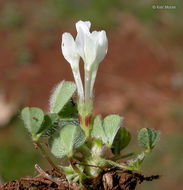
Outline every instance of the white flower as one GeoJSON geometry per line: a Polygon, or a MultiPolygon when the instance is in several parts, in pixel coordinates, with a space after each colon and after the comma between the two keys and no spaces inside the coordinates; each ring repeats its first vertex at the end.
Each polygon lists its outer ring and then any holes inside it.
{"type": "Polygon", "coordinates": [[[85,69],[89,70],[87,71],[91,70],[92,67],[98,65],[104,58],[107,52],[108,46],[108,41],[106,36],[106,32],[102,30],[103,31],[96,32],[98,31],[93,31],[91,34],[90,31],[91,24],[88,20],[87,22],[80,21],[76,23],[77,34],[76,41],[77,49],[80,56],[81,56],[85,63],[85,69]]]}
{"type": "Polygon", "coordinates": [[[87,21],[87,22],[80,21],[76,23],[77,34],[76,41],[77,49],[79,54],[82,58],[84,62],[85,72],[85,100],[87,103],[91,97],[92,99],[93,92],[93,88],[98,68],[99,63],[103,60],[107,52],[108,48],[108,42],[106,34],[106,32],[102,30],[103,31],[96,32],[98,31],[93,31],[91,34],[90,31],[91,23],[87,21]]]}
{"type": "Polygon", "coordinates": [[[69,33],[64,33],[62,36],[62,44],[61,46],[63,55],[66,60],[70,63],[73,73],[77,88],[78,94],[80,98],[80,99],[84,99],[83,85],[81,79],[79,68],[79,63],[80,57],[78,53],[77,54],[77,49],[76,44],[71,34],[69,33]]]}
{"type": "Polygon", "coordinates": [[[107,52],[108,46],[108,42],[106,34],[106,32],[102,30],[103,31],[96,31],[90,32],[91,23],[89,21],[83,22],[84,21],[80,21],[76,23],[77,37],[76,35],[76,40],[74,40],[70,33],[64,33],[62,37],[62,51],[65,58],[70,64],[72,69],[77,87],[79,97],[83,100],[84,104],[85,104],[86,110],[91,110],[92,106],[92,104],[93,88],[98,68],[99,64],[104,58],[107,52]],[[79,63],[80,57],[82,58],[84,62],[85,78],[85,95],[83,91],[83,87],[80,75],[79,68],[79,63]]]}

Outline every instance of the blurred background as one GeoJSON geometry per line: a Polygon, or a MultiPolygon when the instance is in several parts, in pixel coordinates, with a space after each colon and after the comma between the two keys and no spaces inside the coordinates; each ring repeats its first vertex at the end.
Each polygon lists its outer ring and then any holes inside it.
{"type": "Polygon", "coordinates": [[[146,182],[138,186],[137,190],[145,190],[180,189],[183,185],[182,177],[183,173],[183,51],[183,0],[151,0],[147,1],[141,0],[133,2],[122,0],[29,0],[0,0],[0,6],[0,183],[30,175],[35,175],[34,165],[38,163],[44,170],[49,168],[47,163],[33,146],[31,140],[20,119],[20,111],[25,106],[39,107],[48,112],[49,106],[49,96],[54,86],[62,80],[73,80],[70,66],[63,57],[60,48],[61,36],[63,32],[69,32],[76,36],[75,23],[79,20],[90,20],[92,24],[92,30],[106,30],[109,42],[109,50],[107,56],[100,65],[95,87],[95,114],[99,113],[104,116],[111,113],[118,113],[125,117],[124,126],[131,132],[133,137],[128,150],[124,150],[124,153],[140,150],[137,144],[136,135],[138,130],[143,127],[151,127],[161,130],[161,139],[154,151],[145,161],[142,170],[143,174],[147,175],[158,174],[163,175],[159,181],[146,182]],[[153,9],[151,5],[175,5],[175,9],[164,10],[153,9]]]}

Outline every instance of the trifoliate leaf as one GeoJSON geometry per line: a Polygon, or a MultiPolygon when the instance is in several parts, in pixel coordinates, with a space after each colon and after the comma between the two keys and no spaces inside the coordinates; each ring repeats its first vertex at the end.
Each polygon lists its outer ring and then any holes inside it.
{"type": "Polygon", "coordinates": [[[104,120],[103,124],[105,133],[107,138],[107,146],[110,147],[111,147],[111,146],[116,135],[120,127],[122,120],[122,118],[120,116],[116,115],[111,115],[107,116],[104,120]]]}
{"type": "Polygon", "coordinates": [[[92,136],[93,137],[97,139],[101,139],[105,145],[107,142],[107,138],[105,133],[104,130],[102,123],[102,120],[100,116],[96,116],[93,121],[92,136]]]}
{"type": "Polygon", "coordinates": [[[120,151],[126,147],[129,143],[131,139],[131,136],[129,132],[124,128],[120,128],[117,133],[113,142],[112,149],[113,154],[118,155],[116,154],[120,154],[120,151]]]}
{"type": "Polygon", "coordinates": [[[57,132],[54,133],[51,137],[49,141],[49,144],[51,148],[51,152],[57,157],[64,157],[65,155],[69,157],[73,155],[73,150],[77,148],[83,144],[85,140],[85,135],[83,130],[78,126],[71,125],[67,125],[62,128],[61,129],[59,133],[57,132]]]}
{"type": "Polygon", "coordinates": [[[44,113],[41,109],[33,107],[31,108],[27,107],[23,109],[21,113],[21,116],[24,122],[26,127],[30,133],[34,136],[39,133],[40,130],[42,126],[42,124],[44,120],[44,113]]]}
{"type": "Polygon", "coordinates": [[[142,128],[138,133],[138,141],[140,145],[144,148],[148,150],[152,150],[158,141],[160,137],[160,131],[155,131],[154,129],[150,128],[142,128]]]}
{"type": "Polygon", "coordinates": [[[55,89],[50,99],[50,112],[53,113],[59,113],[64,107],[72,97],[76,89],[76,87],[75,83],[71,82],[66,82],[64,81],[59,84],[58,85],[55,89]]]}

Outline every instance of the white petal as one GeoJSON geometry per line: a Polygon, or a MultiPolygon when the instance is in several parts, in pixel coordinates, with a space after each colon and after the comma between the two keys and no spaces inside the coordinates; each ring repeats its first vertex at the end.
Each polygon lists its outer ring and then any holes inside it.
{"type": "Polygon", "coordinates": [[[69,33],[64,33],[62,36],[62,51],[63,55],[68,62],[70,63],[74,77],[77,88],[78,94],[81,100],[82,98],[83,100],[84,96],[83,87],[80,75],[79,66],[79,61],[80,57],[78,53],[77,52],[76,44],[71,34],[69,33]]]}
{"type": "Polygon", "coordinates": [[[96,62],[100,63],[104,58],[107,53],[108,47],[108,42],[107,38],[106,33],[105,31],[102,31],[98,33],[98,42],[97,40],[98,45],[97,49],[96,62]]]}
{"type": "Polygon", "coordinates": [[[76,25],[77,35],[76,40],[76,44],[78,53],[82,58],[84,62],[85,72],[85,101],[87,102],[88,99],[92,97],[93,93],[93,88],[98,68],[99,64],[104,58],[107,52],[108,48],[108,42],[107,38],[106,33],[105,31],[93,31],[91,34],[90,31],[91,24],[92,23],[88,22],[79,21],[76,25]]]}
{"type": "Polygon", "coordinates": [[[96,40],[96,47],[97,45],[96,52],[96,56],[95,60],[93,64],[92,73],[90,89],[90,97],[94,96],[93,95],[93,89],[95,81],[98,68],[99,64],[104,58],[107,52],[108,48],[108,42],[105,31],[97,32],[93,31],[95,32],[92,32],[94,38],[95,36],[96,40]]]}
{"type": "Polygon", "coordinates": [[[69,33],[64,33],[62,36],[62,52],[65,59],[70,63],[72,68],[77,67],[78,67],[79,61],[79,55],[78,55],[75,42],[71,34],[69,33]]]}
{"type": "Polygon", "coordinates": [[[83,22],[85,21],[78,21],[76,24],[76,29],[78,33],[81,29],[84,33],[89,33],[90,27],[91,27],[91,23],[88,21],[83,22]]]}
{"type": "Polygon", "coordinates": [[[98,68],[98,64],[103,60],[107,52],[108,46],[108,42],[105,31],[99,31],[101,32],[93,31],[86,39],[86,43],[84,51],[85,53],[86,66],[87,70],[90,70],[92,67],[92,70],[94,70],[98,68]]]}
{"type": "Polygon", "coordinates": [[[86,39],[88,36],[89,34],[90,36],[90,30],[89,32],[91,24],[89,21],[83,22],[84,21],[80,21],[76,23],[76,27],[77,33],[76,40],[77,50],[79,54],[85,62],[85,53],[86,39]]]}
{"type": "Polygon", "coordinates": [[[79,54],[82,58],[84,61],[85,59],[84,46],[85,42],[85,38],[82,32],[78,32],[76,38],[76,43],[78,55],[79,54]]]}
{"type": "Polygon", "coordinates": [[[94,63],[96,58],[97,48],[97,41],[95,37],[94,39],[92,35],[89,35],[86,39],[86,43],[84,51],[85,53],[85,67],[88,71],[91,70],[92,67],[94,63]]]}

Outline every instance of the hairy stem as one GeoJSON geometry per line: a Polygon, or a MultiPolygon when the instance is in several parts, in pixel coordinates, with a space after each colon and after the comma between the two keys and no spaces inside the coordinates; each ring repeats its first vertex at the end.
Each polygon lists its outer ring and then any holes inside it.
{"type": "Polygon", "coordinates": [[[135,156],[137,154],[135,153],[129,153],[125,155],[120,156],[122,155],[118,155],[111,158],[111,160],[116,161],[122,159],[129,158],[127,157],[135,156]]]}
{"type": "Polygon", "coordinates": [[[107,165],[115,166],[116,167],[127,170],[132,170],[132,168],[128,166],[119,164],[111,160],[109,160],[101,159],[104,164],[107,165]]]}
{"type": "Polygon", "coordinates": [[[60,178],[54,177],[51,175],[50,175],[47,173],[41,168],[40,167],[37,163],[35,166],[35,169],[41,174],[38,174],[44,177],[44,178],[49,179],[49,180],[54,182],[59,185],[63,182],[62,181],[60,178]]]}
{"type": "Polygon", "coordinates": [[[38,142],[34,142],[37,147],[38,147],[45,158],[51,166],[52,168],[56,170],[60,175],[61,173],[59,169],[58,169],[49,157],[46,152],[43,148],[41,144],[38,142]]]}
{"type": "Polygon", "coordinates": [[[69,160],[72,167],[75,172],[78,173],[79,177],[80,184],[82,184],[83,180],[86,179],[86,175],[82,172],[80,171],[76,165],[77,163],[72,159],[74,158],[70,157],[69,160]]]}

